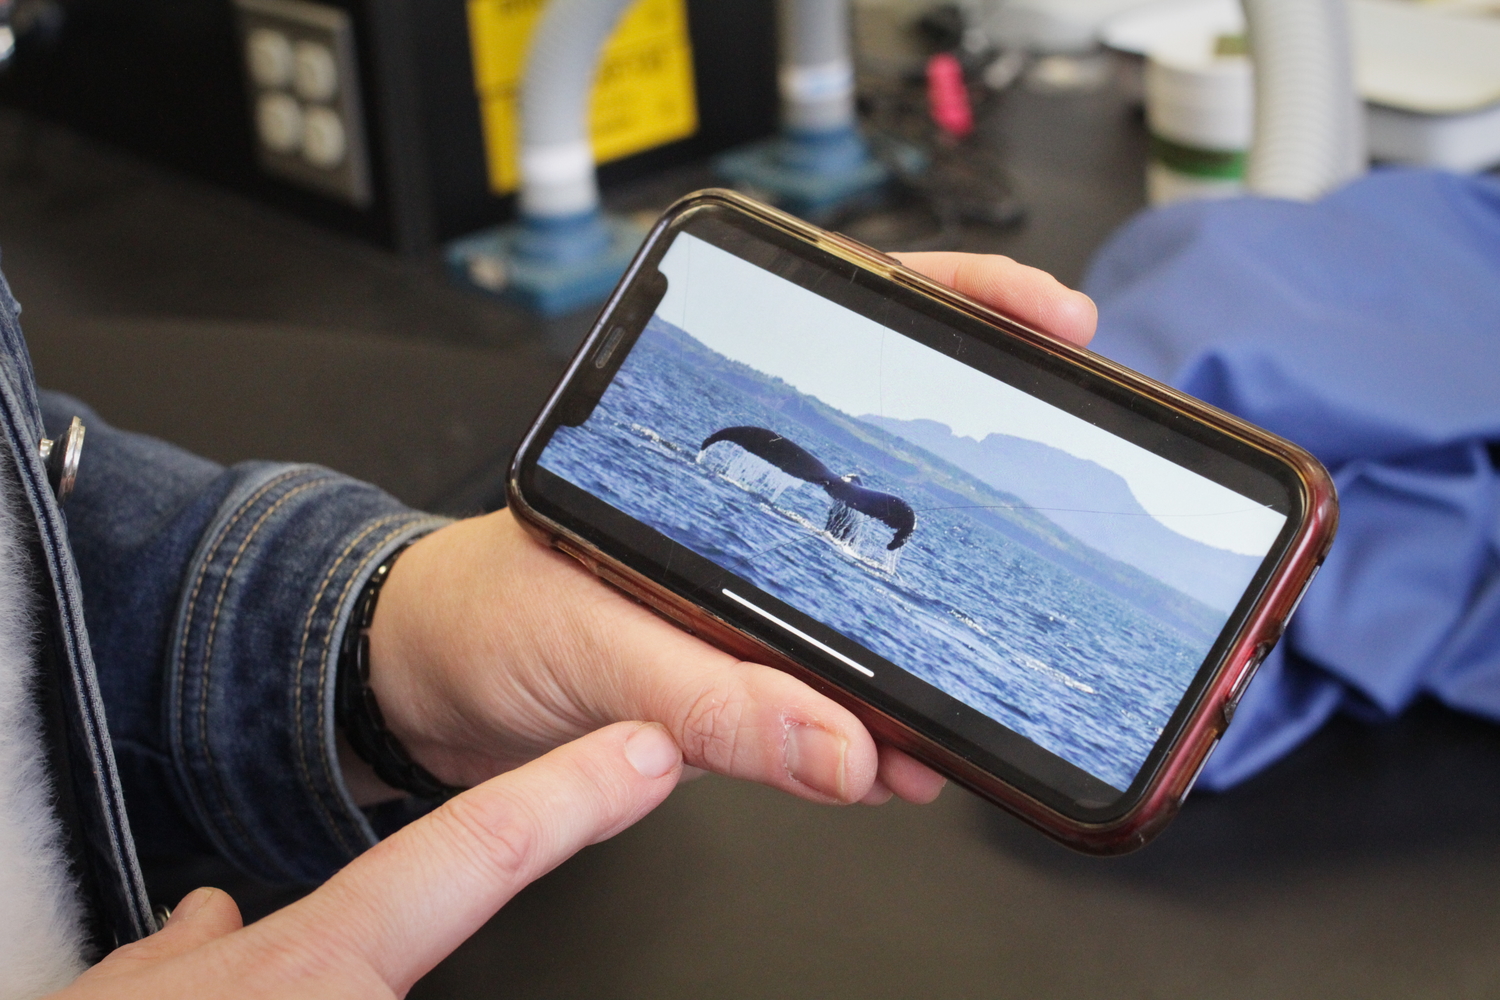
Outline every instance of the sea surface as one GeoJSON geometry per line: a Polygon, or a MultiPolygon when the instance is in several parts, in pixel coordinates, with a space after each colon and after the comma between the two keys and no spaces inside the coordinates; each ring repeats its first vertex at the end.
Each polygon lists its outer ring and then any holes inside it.
{"type": "Polygon", "coordinates": [[[862,463],[852,452],[796,417],[797,407],[771,407],[743,389],[744,365],[735,379],[721,377],[682,351],[658,318],[641,337],[586,424],[559,428],[540,459],[544,467],[1121,790],[1129,786],[1208,651],[1202,638],[1192,639],[974,518],[862,463]],[[820,487],[794,479],[726,441],[700,453],[699,444],[715,431],[734,424],[766,427],[802,445],[837,473],[859,472],[864,486],[899,494],[917,510],[918,524],[907,545],[890,553],[891,528],[863,516],[853,538],[839,540],[825,531],[831,500],[820,487]]]}

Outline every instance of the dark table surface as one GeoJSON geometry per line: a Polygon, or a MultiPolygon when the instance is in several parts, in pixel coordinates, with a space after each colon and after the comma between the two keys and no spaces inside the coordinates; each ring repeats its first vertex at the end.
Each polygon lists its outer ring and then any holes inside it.
{"type": "MultiPolygon", "coordinates": [[[[1376,726],[1341,718],[1288,759],[1230,794],[1193,797],[1174,826],[1143,853],[1105,861],[1073,855],[954,788],[931,807],[821,809],[761,789],[710,777],[683,787],[639,826],[583,853],[526,891],[412,992],[415,997],[1206,997],[1500,997],[1500,730],[1425,704],[1400,721],[1376,726]]],[[[414,505],[456,512],[475,510],[493,496],[500,467],[590,320],[585,314],[542,324],[504,305],[452,288],[435,266],[396,259],[34,122],[0,114],[0,244],[43,384],[80,394],[116,424],[166,437],[222,461],[261,456],[322,462],[377,482],[414,505]]],[[[1115,79],[1094,91],[1013,91],[987,112],[986,132],[1013,172],[1031,216],[1018,230],[965,230],[963,248],[1004,252],[1078,284],[1090,253],[1140,205],[1145,138],[1126,86],[1115,79]]],[[[152,894],[167,903],[203,882],[229,887],[253,917],[298,895],[247,881],[210,859],[156,860],[148,865],[152,894]]],[[[651,210],[708,179],[689,168],[610,195],[620,209],[651,210]]]]}

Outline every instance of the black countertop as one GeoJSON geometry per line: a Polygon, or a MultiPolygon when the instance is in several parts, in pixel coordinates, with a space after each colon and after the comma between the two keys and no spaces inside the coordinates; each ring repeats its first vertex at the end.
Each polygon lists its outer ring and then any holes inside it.
{"type": "MultiPolygon", "coordinates": [[[[1193,797],[1172,829],[1140,854],[1104,861],[1071,854],[958,789],[929,807],[823,808],[713,777],[685,786],[632,831],[586,851],[529,889],[413,991],[412,997],[1132,997],[1488,997],[1500,991],[1500,730],[1425,704],[1398,722],[1375,726],[1341,718],[1285,761],[1230,794],[1193,797]]],[[[500,467],[588,323],[587,314],[547,323],[450,286],[436,266],[399,260],[45,126],[0,115],[0,244],[43,384],[80,394],[118,425],[164,436],[222,461],[261,457],[318,461],[375,481],[414,505],[465,513],[493,498],[500,467]]],[[[985,122],[1031,211],[1027,225],[1011,231],[966,230],[963,248],[1007,253],[1077,284],[1098,242],[1140,206],[1145,137],[1126,87],[1114,83],[1090,92],[1015,91],[996,103],[985,122]]],[[[253,917],[297,895],[252,883],[203,858],[150,862],[152,892],[167,903],[204,881],[230,888],[253,917]]],[[[619,208],[646,211],[708,180],[704,171],[684,170],[610,195],[619,208]]]]}

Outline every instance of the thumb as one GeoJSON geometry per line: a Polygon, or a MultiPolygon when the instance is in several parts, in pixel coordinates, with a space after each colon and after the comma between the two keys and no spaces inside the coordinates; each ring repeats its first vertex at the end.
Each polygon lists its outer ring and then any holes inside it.
{"type": "Polygon", "coordinates": [[[144,939],[118,949],[107,957],[104,964],[123,968],[135,963],[150,963],[184,954],[241,928],[242,918],[237,905],[227,892],[206,887],[195,890],[184,897],[162,929],[144,939]]]}
{"type": "Polygon", "coordinates": [[[399,997],[520,890],[586,845],[606,839],[637,821],[669,795],[681,773],[681,752],[660,725],[628,722],[610,726],[565,745],[526,765],[473,788],[369,850],[313,894],[261,922],[257,927],[279,935],[297,950],[326,962],[333,953],[371,967],[399,997]]]}

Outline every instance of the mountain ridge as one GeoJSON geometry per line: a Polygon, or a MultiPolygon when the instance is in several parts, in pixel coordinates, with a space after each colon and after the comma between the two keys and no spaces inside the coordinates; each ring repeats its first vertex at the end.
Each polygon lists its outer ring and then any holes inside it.
{"type": "Polygon", "coordinates": [[[863,414],[861,418],[958,466],[993,488],[1018,496],[1032,509],[1093,548],[1222,611],[1232,611],[1262,560],[1213,547],[1175,532],[1144,509],[1123,477],[1099,464],[1034,440],[995,432],[980,440],[954,434],[948,426],[933,420],[905,420],[863,414]]]}

